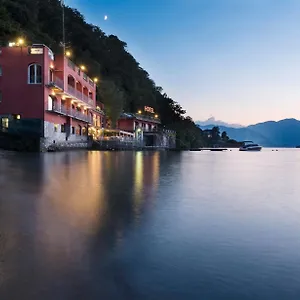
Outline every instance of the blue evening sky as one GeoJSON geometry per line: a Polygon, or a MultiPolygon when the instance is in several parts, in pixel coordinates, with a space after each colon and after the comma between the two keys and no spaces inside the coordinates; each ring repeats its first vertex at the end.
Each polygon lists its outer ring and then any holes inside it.
{"type": "Polygon", "coordinates": [[[212,116],[225,121],[243,124],[249,124],[267,120],[277,120],[285,118],[300,118],[300,0],[65,0],[66,4],[80,10],[85,16],[87,21],[100,26],[105,33],[116,35],[128,44],[128,49],[148,72],[158,86],[162,86],[167,94],[180,103],[194,120],[202,120],[212,116]],[[104,15],[108,15],[108,20],[104,22],[104,15]]]}

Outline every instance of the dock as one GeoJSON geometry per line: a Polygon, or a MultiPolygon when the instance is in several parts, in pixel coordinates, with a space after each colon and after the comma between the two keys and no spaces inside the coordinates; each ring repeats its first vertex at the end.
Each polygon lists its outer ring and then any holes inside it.
{"type": "Polygon", "coordinates": [[[189,150],[192,151],[208,151],[219,152],[226,151],[229,149],[225,148],[193,148],[189,150]]]}

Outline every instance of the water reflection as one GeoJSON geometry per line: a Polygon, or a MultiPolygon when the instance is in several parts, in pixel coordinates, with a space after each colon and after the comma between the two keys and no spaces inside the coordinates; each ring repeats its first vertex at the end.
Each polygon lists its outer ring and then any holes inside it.
{"type": "MultiPolygon", "coordinates": [[[[69,152],[40,155],[17,155],[9,152],[0,158],[1,167],[0,184],[3,199],[0,206],[1,254],[2,293],[10,299],[16,299],[22,295],[26,295],[28,299],[47,299],[53,299],[57,285],[63,285],[63,297],[74,297],[74,289],[70,286],[75,282],[80,282],[82,292],[92,296],[93,285],[89,280],[90,276],[95,280],[105,278],[101,271],[109,260],[112,249],[121,247],[123,236],[134,220],[140,219],[145,210],[143,204],[150,198],[154,200],[159,178],[159,153],[125,152],[110,153],[106,152],[69,152]]],[[[101,286],[104,294],[107,289],[111,292],[116,289],[101,286]]]]}
{"type": "Polygon", "coordinates": [[[0,299],[60,300],[77,299],[159,299],[189,299],[298,300],[300,281],[299,250],[300,211],[298,173],[300,166],[300,152],[291,150],[274,152],[266,150],[259,153],[242,153],[238,151],[225,153],[195,152],[174,153],[154,152],[86,152],[52,153],[40,155],[23,155],[6,152],[0,153],[0,299]]]}

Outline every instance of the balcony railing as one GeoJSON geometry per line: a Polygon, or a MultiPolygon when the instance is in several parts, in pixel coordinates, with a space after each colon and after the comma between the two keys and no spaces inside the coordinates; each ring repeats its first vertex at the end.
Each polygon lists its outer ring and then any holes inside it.
{"type": "Polygon", "coordinates": [[[75,109],[70,108],[66,108],[66,107],[62,105],[60,107],[60,105],[56,103],[54,104],[53,104],[52,108],[47,110],[51,111],[64,115],[69,116],[88,123],[92,124],[92,120],[91,116],[86,115],[79,111],[75,109]]]}
{"type": "Polygon", "coordinates": [[[90,105],[93,105],[94,103],[93,99],[90,98],[86,95],[85,95],[73,87],[69,85],[68,84],[68,89],[67,89],[69,94],[86,103],[90,105]]]}
{"type": "Polygon", "coordinates": [[[53,77],[52,81],[50,81],[49,85],[58,87],[59,88],[63,90],[64,89],[64,85],[63,80],[57,77],[53,77]]]}
{"type": "Polygon", "coordinates": [[[76,67],[74,63],[69,59],[68,60],[68,66],[75,71],[76,69],[76,67]]]}

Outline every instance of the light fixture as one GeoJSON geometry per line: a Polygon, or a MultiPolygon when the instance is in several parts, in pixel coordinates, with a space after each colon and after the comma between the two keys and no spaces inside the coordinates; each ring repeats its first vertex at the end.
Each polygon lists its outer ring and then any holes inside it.
{"type": "Polygon", "coordinates": [[[16,119],[20,120],[22,118],[20,117],[22,116],[18,115],[17,114],[16,119]]]}
{"type": "Polygon", "coordinates": [[[141,114],[143,112],[140,110],[139,109],[138,114],[141,114]]]}
{"type": "Polygon", "coordinates": [[[66,51],[65,55],[68,57],[72,57],[70,56],[72,55],[70,51],[66,51]]]}
{"type": "Polygon", "coordinates": [[[95,84],[96,83],[98,82],[98,78],[95,77],[94,80],[95,84]]]}
{"type": "Polygon", "coordinates": [[[52,95],[55,96],[56,95],[54,91],[52,91],[52,95]]]}
{"type": "Polygon", "coordinates": [[[62,100],[65,100],[66,99],[65,96],[62,96],[62,100]]]}
{"type": "Polygon", "coordinates": [[[9,44],[9,47],[13,47],[17,44],[14,42],[9,42],[8,46],[9,44]]]}
{"type": "Polygon", "coordinates": [[[155,118],[158,118],[158,115],[156,113],[155,118]]]}
{"type": "Polygon", "coordinates": [[[52,63],[50,66],[51,69],[54,69],[54,65],[52,63]]]}
{"type": "Polygon", "coordinates": [[[82,71],[86,70],[86,67],[83,65],[80,66],[80,67],[82,71]]]}
{"type": "Polygon", "coordinates": [[[22,46],[24,43],[24,39],[20,38],[18,40],[18,44],[22,46]]]}

